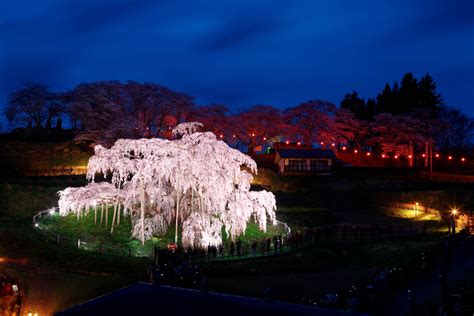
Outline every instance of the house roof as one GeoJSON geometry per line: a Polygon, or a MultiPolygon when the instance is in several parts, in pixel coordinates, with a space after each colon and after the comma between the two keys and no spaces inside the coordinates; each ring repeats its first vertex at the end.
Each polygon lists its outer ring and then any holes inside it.
{"type": "Polygon", "coordinates": [[[310,158],[317,159],[338,159],[332,150],[320,149],[278,149],[277,154],[282,158],[303,158],[312,159],[310,158]]]}
{"type": "Polygon", "coordinates": [[[55,315],[138,315],[145,314],[168,315],[227,315],[231,316],[252,315],[272,316],[287,315],[348,315],[345,312],[296,304],[287,303],[226,294],[165,286],[161,286],[139,282],[78,305],[55,315]]]}

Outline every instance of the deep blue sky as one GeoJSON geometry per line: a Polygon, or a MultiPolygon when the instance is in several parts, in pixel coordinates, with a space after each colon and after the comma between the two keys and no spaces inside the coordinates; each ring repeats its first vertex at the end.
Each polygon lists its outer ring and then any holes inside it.
{"type": "Polygon", "coordinates": [[[268,104],[280,107],[291,106],[312,98],[324,99],[339,104],[344,94],[355,89],[365,98],[375,96],[387,82],[398,80],[409,70],[419,77],[428,72],[433,76],[446,103],[474,116],[474,2],[470,0],[325,1],[156,1],[122,0],[107,1],[91,0],[37,0],[21,1],[2,1],[0,8],[0,108],[4,104],[8,93],[28,81],[39,81],[49,85],[52,90],[70,89],[80,82],[112,79],[123,80],[152,81],[195,96],[198,104],[223,103],[236,109],[254,104],[268,104]]]}

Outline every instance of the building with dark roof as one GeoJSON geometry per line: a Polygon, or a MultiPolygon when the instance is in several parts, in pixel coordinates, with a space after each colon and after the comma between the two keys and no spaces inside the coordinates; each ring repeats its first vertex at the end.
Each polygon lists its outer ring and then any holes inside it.
{"type": "Polygon", "coordinates": [[[332,150],[320,149],[280,149],[276,151],[275,159],[275,163],[278,167],[279,174],[289,175],[310,174],[327,174],[331,173],[337,160],[336,156],[332,150]]]}
{"type": "MultiPolygon", "coordinates": [[[[210,316],[214,315],[239,316],[246,315],[273,316],[292,315],[296,316],[311,315],[326,315],[330,316],[343,315],[349,315],[348,313],[341,311],[282,302],[211,292],[165,286],[154,285],[149,283],[138,283],[128,286],[78,305],[56,314],[61,316],[84,315],[92,316],[97,315],[201,315],[210,316]]],[[[353,316],[359,314],[349,313],[353,316]]]]}

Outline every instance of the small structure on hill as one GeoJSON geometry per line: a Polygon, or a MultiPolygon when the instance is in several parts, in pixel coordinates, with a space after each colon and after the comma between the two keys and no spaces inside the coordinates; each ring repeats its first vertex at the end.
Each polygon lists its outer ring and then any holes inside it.
{"type": "Polygon", "coordinates": [[[337,160],[336,156],[332,150],[320,149],[280,149],[276,151],[275,159],[275,163],[278,167],[279,174],[290,175],[313,174],[331,173],[337,160]]]}

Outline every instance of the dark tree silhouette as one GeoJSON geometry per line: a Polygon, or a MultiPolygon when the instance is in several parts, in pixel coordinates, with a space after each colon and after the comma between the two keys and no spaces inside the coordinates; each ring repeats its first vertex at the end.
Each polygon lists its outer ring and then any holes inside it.
{"type": "Polygon", "coordinates": [[[355,115],[355,118],[359,120],[372,121],[374,117],[375,113],[375,102],[373,99],[369,99],[366,104],[364,99],[359,97],[358,93],[355,90],[351,93],[347,93],[342,101],[341,100],[340,108],[345,109],[349,111],[355,115]]]}
{"type": "Polygon", "coordinates": [[[27,83],[24,87],[10,94],[8,98],[7,105],[4,111],[4,114],[11,125],[22,126],[28,125],[40,129],[45,127],[50,128],[52,124],[52,119],[59,119],[65,110],[64,102],[61,95],[57,93],[53,93],[49,91],[47,86],[40,83],[27,83]]]}
{"type": "Polygon", "coordinates": [[[435,118],[439,112],[442,101],[442,97],[436,90],[436,85],[432,77],[428,74],[422,77],[419,81],[414,77],[412,73],[408,73],[403,76],[399,88],[398,83],[394,83],[393,88],[387,83],[382,92],[378,94],[377,98],[376,109],[376,113],[389,113],[399,115],[415,112],[420,109],[429,111],[431,118],[435,118]]]}
{"type": "Polygon", "coordinates": [[[441,151],[448,151],[460,153],[461,152],[466,152],[470,147],[474,134],[474,120],[468,117],[463,113],[457,109],[444,106],[440,109],[438,119],[438,124],[435,125],[436,129],[435,133],[436,137],[436,143],[441,151]]]}
{"type": "Polygon", "coordinates": [[[185,120],[193,108],[192,97],[179,93],[153,83],[140,83],[131,81],[124,83],[116,81],[106,81],[104,82],[86,83],[78,85],[68,96],[71,112],[71,120],[80,122],[81,128],[76,138],[77,141],[108,146],[112,144],[119,138],[128,138],[132,139],[144,137],[155,137],[167,132],[174,125],[185,120]]]}

